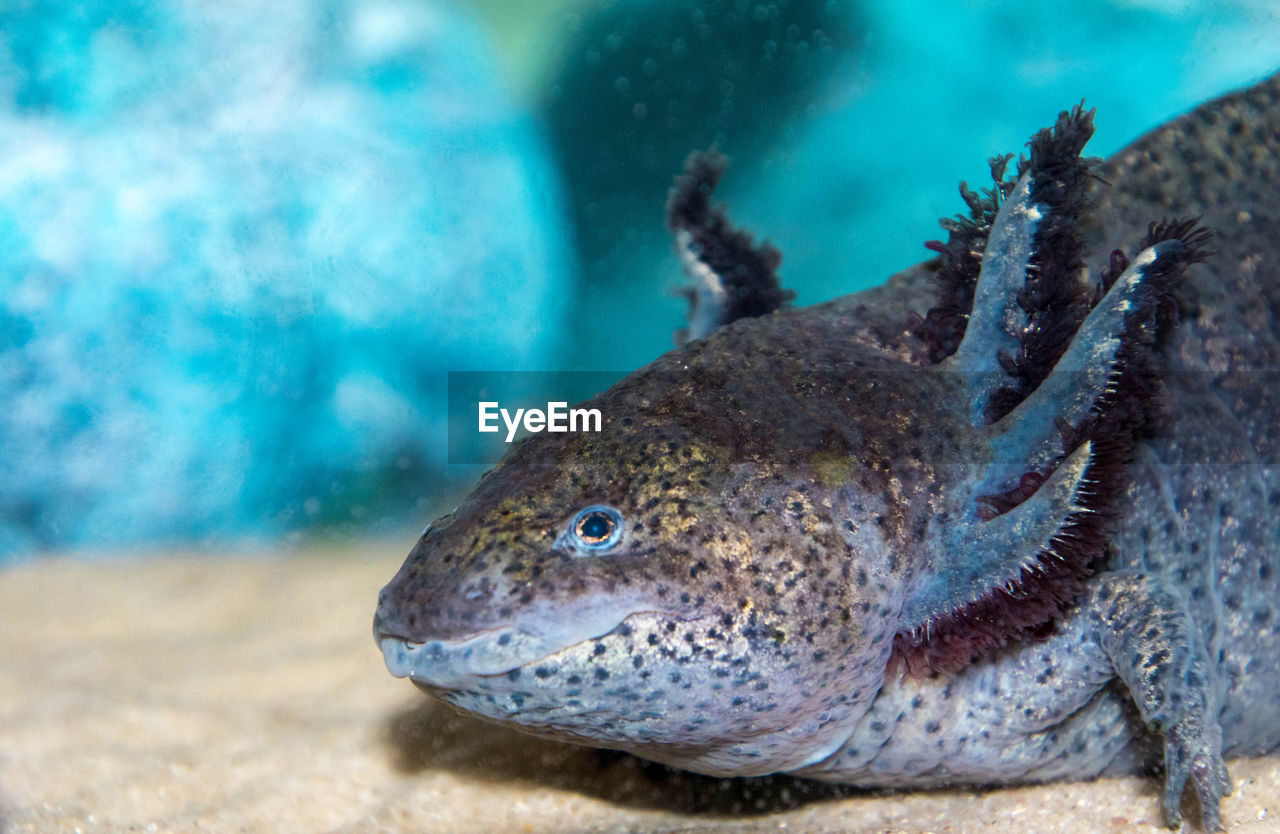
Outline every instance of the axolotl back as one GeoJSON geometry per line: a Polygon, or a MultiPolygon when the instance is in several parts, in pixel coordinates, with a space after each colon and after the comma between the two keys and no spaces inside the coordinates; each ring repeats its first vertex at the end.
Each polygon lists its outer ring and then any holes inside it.
{"type": "Polygon", "coordinates": [[[1211,830],[1230,785],[1222,756],[1266,752],[1280,747],[1280,652],[1277,647],[1280,393],[1271,381],[1280,349],[1280,80],[1275,79],[1177,120],[1099,167],[1079,154],[1092,132],[1092,114],[1076,107],[1032,139],[1026,159],[995,158],[990,189],[964,192],[968,214],[943,222],[950,239],[931,245],[940,256],[877,289],[794,310],[775,277],[780,254],[732,227],[709,196],[724,167],[718,156],[694,155],[672,193],[667,215],[692,284],[687,342],[588,402],[606,418],[602,433],[541,435],[521,441],[455,512],[431,524],[380,598],[374,630],[390,670],[462,710],[543,736],[617,749],[703,773],[732,776],[784,772],[866,786],[932,786],[1074,779],[1165,766],[1165,818],[1175,823],[1189,785],[1211,830]]]}

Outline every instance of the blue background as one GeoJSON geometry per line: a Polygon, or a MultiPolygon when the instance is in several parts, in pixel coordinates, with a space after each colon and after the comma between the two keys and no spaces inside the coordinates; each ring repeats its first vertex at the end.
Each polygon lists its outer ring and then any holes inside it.
{"type": "Polygon", "coordinates": [[[1280,70],[1280,15],[1266,2],[812,2],[474,2],[291,0],[269,3],[11,2],[0,6],[0,561],[45,553],[155,552],[192,547],[215,551],[414,531],[457,498],[478,468],[447,465],[446,372],[634,368],[668,348],[683,304],[669,293],[681,280],[660,222],[663,196],[685,152],[717,143],[734,161],[720,194],[737,220],[783,249],[782,277],[803,305],[868,286],[927,256],[922,241],[942,236],[936,218],[961,211],[957,181],[982,182],[990,154],[1019,150],[1030,134],[1081,98],[1099,109],[1091,153],[1104,156],[1192,105],[1280,70]]]}

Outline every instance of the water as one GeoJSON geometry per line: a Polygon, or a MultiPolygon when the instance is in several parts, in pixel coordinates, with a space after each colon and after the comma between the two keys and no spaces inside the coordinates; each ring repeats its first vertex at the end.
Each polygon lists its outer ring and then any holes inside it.
{"type": "Polygon", "coordinates": [[[1092,154],[1105,155],[1187,107],[1280,69],[1280,18],[1267,2],[1133,2],[1037,3],[669,2],[442,3],[338,0],[206,4],[155,2],[0,4],[0,498],[0,560],[57,552],[159,551],[183,545],[222,549],[332,536],[360,537],[420,527],[480,471],[447,462],[448,371],[630,370],[669,348],[684,305],[669,292],[682,281],[661,222],[664,195],[686,152],[715,143],[734,160],[721,192],[735,219],[783,250],[782,278],[803,305],[869,286],[928,255],[921,243],[942,236],[936,218],[961,211],[956,182],[983,180],[988,155],[1018,150],[1033,131],[1082,98],[1099,110],[1092,154]]]}

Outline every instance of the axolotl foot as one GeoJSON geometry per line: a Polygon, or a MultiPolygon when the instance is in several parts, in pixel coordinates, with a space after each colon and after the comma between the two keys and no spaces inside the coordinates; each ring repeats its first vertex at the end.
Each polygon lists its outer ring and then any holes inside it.
{"type": "Polygon", "coordinates": [[[1221,687],[1216,679],[1203,642],[1182,594],[1176,588],[1157,578],[1134,573],[1118,573],[1105,576],[1089,603],[1099,620],[1101,644],[1128,690],[1149,730],[1163,735],[1165,774],[1163,809],[1166,824],[1175,829],[1181,824],[1180,808],[1188,782],[1200,800],[1202,825],[1207,832],[1220,830],[1220,800],[1231,793],[1231,784],[1222,755],[1222,735],[1218,717],[1221,705],[1221,687]]]}
{"type": "Polygon", "coordinates": [[[1190,710],[1178,717],[1164,730],[1165,782],[1163,809],[1166,824],[1171,828],[1180,827],[1180,806],[1186,786],[1189,781],[1200,801],[1202,825],[1206,831],[1220,831],[1220,800],[1231,793],[1232,786],[1221,752],[1221,732],[1216,720],[1205,721],[1201,714],[1190,710]]]}

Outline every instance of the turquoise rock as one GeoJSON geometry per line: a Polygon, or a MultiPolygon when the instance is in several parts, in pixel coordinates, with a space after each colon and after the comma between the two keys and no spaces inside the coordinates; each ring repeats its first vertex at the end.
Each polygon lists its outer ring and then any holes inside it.
{"type": "Polygon", "coordinates": [[[414,506],[447,492],[445,370],[542,368],[557,348],[572,267],[556,174],[533,119],[506,94],[481,33],[460,14],[410,0],[289,0],[270,3],[21,2],[0,7],[0,403],[0,555],[71,549],[102,551],[189,543],[220,548],[323,526],[411,524],[414,506]]]}

